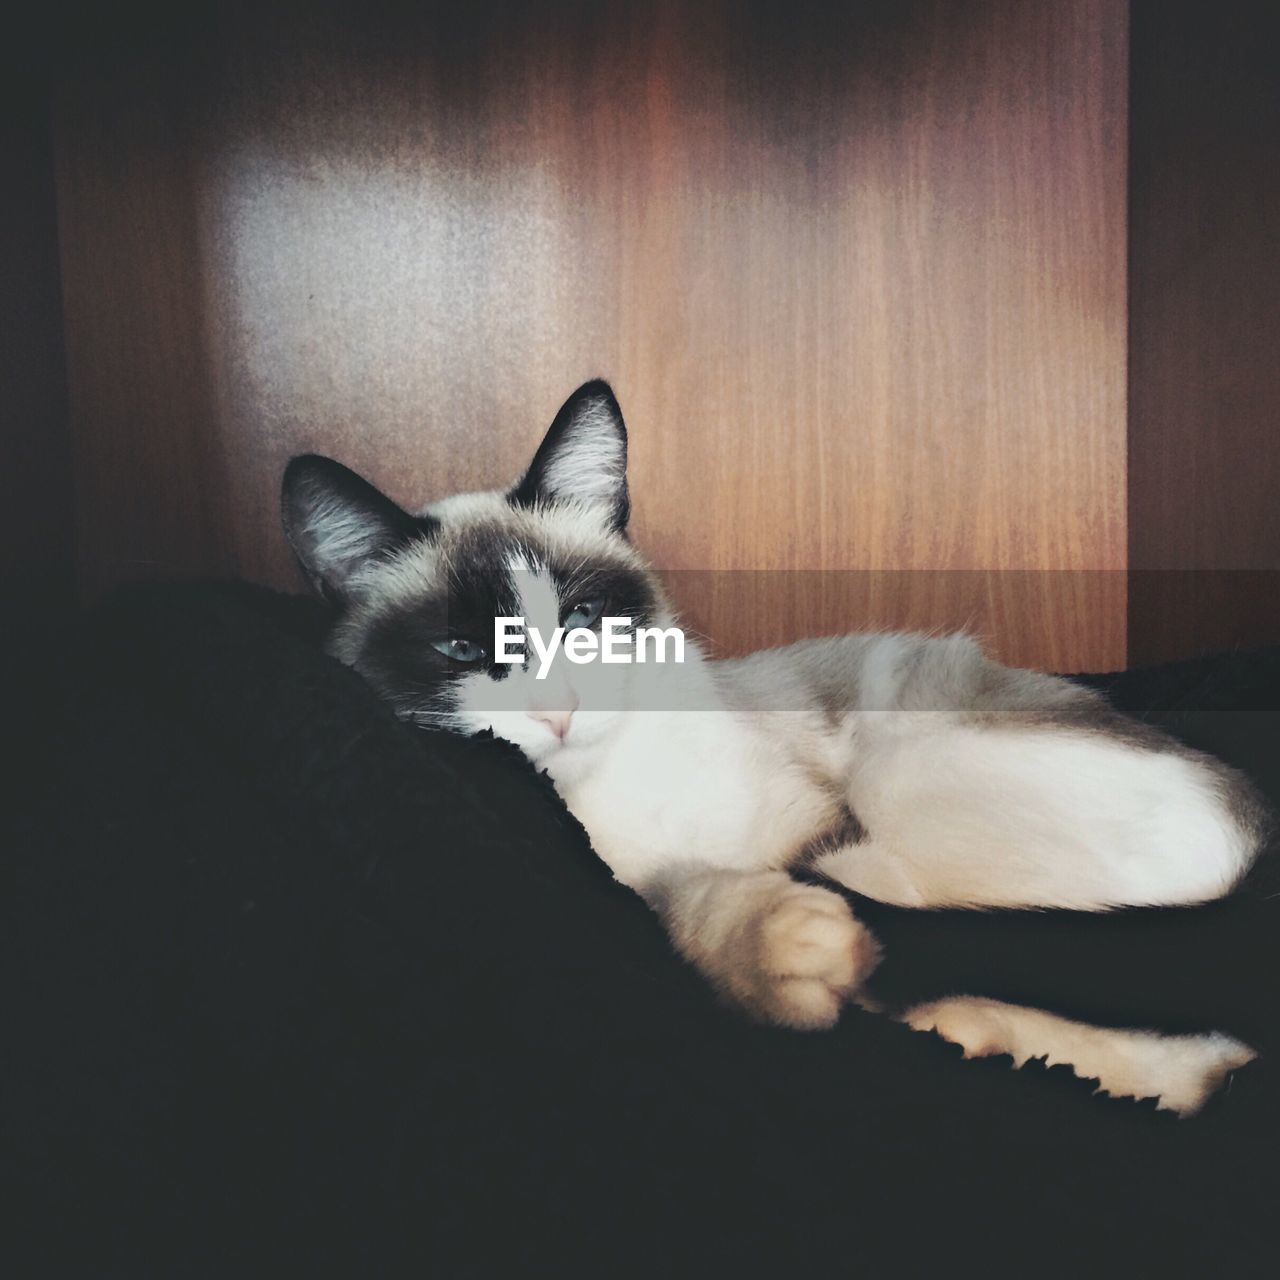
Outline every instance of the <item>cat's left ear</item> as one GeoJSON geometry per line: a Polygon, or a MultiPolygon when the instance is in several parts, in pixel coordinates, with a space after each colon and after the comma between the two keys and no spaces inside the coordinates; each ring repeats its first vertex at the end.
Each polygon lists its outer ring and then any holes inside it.
{"type": "Polygon", "coordinates": [[[517,505],[571,501],[601,509],[611,527],[620,532],[626,528],[630,507],[626,477],[627,435],[621,411],[609,384],[597,379],[578,388],[563,405],[537,451],[529,468],[510,494],[510,500],[517,505]]]}

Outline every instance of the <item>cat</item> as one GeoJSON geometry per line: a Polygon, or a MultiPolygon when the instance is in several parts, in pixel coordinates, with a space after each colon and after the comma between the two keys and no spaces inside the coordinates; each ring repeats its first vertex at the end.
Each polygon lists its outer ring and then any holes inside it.
{"type": "MultiPolygon", "coordinates": [[[[827,1028],[862,990],[879,957],[878,944],[837,890],[812,881],[814,874],[871,898],[908,907],[1105,909],[1203,903],[1230,893],[1261,851],[1268,820],[1264,804],[1241,773],[1113,710],[1098,693],[1063,678],[998,665],[967,635],[863,634],[805,641],[734,660],[711,660],[691,637],[679,664],[497,663],[504,636],[526,628],[600,628],[605,617],[666,629],[678,624],[660,580],[628,538],[627,432],[608,383],[582,385],[561,407],[526,472],[511,488],[446,497],[411,515],[343,465],[312,454],[291,460],[282,479],[282,515],[287,538],[310,581],[337,609],[329,652],[361,673],[401,717],[419,726],[505,738],[547,774],[609,868],[658,912],[674,945],[731,1002],[758,1019],[796,1029],[827,1028]]],[[[968,1056],[1003,1053],[1067,1063],[1111,1094],[1159,1098],[1159,1106],[1187,1115],[1255,1051],[1225,1034],[1181,1036],[1091,1027],[1042,1011],[961,994],[895,1012],[901,1021],[961,1044],[968,1056]]]]}

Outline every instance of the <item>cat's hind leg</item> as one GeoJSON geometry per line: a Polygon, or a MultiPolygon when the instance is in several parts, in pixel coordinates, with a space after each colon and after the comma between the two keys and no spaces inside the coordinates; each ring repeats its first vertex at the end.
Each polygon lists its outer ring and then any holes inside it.
{"type": "Polygon", "coordinates": [[[1092,911],[1124,906],[1182,905],[1208,901],[1228,893],[1252,863],[1262,835],[1247,805],[1237,810],[1215,764],[1172,750],[1151,752],[1097,733],[1050,727],[991,727],[927,713],[888,712],[863,718],[853,755],[847,802],[869,837],[819,857],[816,869],[854,891],[901,906],[1059,908],[1092,911]]]}
{"type": "Polygon", "coordinates": [[[1116,1097],[1159,1098],[1158,1107],[1186,1116],[1196,1113],[1231,1073],[1257,1057],[1252,1048],[1224,1034],[1164,1035],[1151,1031],[1091,1026],[1043,1011],[965,994],[916,1005],[897,1018],[917,1031],[932,1031],[963,1048],[967,1058],[1009,1054],[1017,1068],[1032,1059],[1044,1058],[1048,1065],[1068,1064],[1078,1077],[1098,1080],[1100,1090],[1116,1097]]]}

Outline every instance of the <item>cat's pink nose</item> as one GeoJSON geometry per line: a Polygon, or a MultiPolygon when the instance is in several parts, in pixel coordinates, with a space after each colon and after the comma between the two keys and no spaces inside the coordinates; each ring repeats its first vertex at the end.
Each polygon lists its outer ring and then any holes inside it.
{"type": "Polygon", "coordinates": [[[546,725],[556,737],[562,741],[567,737],[573,710],[532,710],[528,712],[530,718],[546,725]]]}

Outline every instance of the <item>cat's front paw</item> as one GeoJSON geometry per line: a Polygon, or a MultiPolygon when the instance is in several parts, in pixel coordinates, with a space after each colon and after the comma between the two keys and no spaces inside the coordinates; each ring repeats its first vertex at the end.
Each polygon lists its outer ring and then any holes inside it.
{"type": "Polygon", "coordinates": [[[835,1024],[844,1001],[865,982],[880,958],[879,946],[870,931],[856,920],[843,897],[819,887],[790,882],[762,908],[750,925],[752,960],[743,1001],[757,1017],[796,1029],[822,1029],[835,1024]]]}

